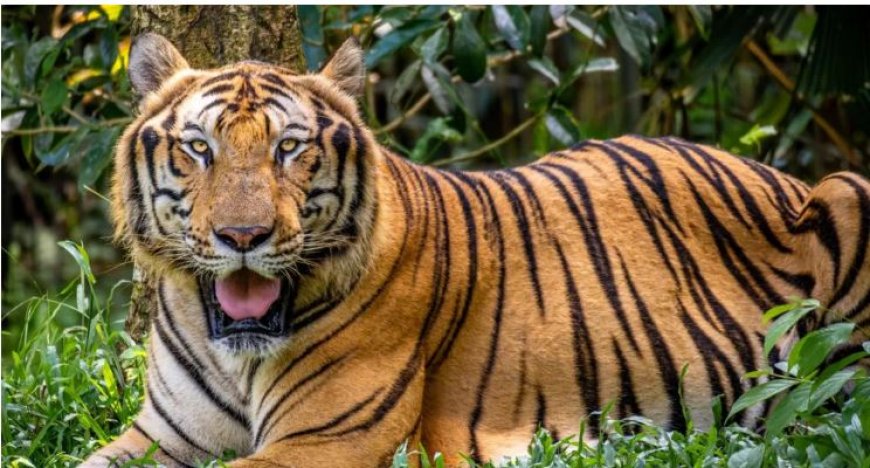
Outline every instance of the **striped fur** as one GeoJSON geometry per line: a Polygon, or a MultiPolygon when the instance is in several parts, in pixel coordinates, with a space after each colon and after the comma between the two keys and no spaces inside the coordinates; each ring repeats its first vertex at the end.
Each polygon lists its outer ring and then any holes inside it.
{"type": "MultiPolygon", "coordinates": [[[[593,413],[613,401],[617,416],[641,414],[677,430],[687,425],[679,403],[678,375],[688,365],[683,392],[697,426],[711,423],[710,400],[720,393],[728,405],[753,382],[740,377],[777,357],[762,355],[762,311],[793,296],[815,296],[831,310],[802,324],[804,330],[844,317],[857,323],[856,344],[870,332],[870,183],[851,173],[832,174],[813,188],[761,164],[674,138],[652,139],[630,136],[608,141],[590,141],[519,168],[485,172],[444,171],[413,165],[378,145],[335,74],[297,76],[271,64],[243,63],[216,70],[179,70],[144,101],[141,115],[126,131],[117,149],[114,199],[117,233],[139,262],[158,276],[159,307],[151,332],[147,399],[133,427],[85,463],[96,467],[144,453],[154,440],[162,445],[156,457],[167,465],[184,467],[233,449],[240,457],[232,466],[355,466],[386,461],[404,439],[444,453],[453,464],[461,451],[480,459],[521,453],[538,424],[561,436],[576,433],[581,418],[589,417],[586,438],[597,432],[599,422],[593,413]],[[242,349],[210,341],[197,277],[222,275],[239,267],[241,260],[221,250],[211,234],[212,224],[225,219],[275,223],[276,233],[262,248],[245,255],[246,266],[290,278],[295,287],[290,336],[242,349]],[[210,165],[202,165],[179,148],[184,130],[196,125],[218,148],[210,165]],[[271,145],[290,127],[308,146],[288,164],[275,161],[271,145]]],[[[751,408],[740,421],[752,426],[765,408],[751,408]]]]}

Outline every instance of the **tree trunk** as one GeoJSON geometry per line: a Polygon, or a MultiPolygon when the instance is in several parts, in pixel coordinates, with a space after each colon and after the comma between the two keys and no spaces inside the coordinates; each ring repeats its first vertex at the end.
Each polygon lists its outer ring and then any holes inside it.
{"type": "MultiPolygon", "coordinates": [[[[194,68],[213,68],[244,60],[257,60],[276,64],[300,73],[305,72],[305,60],[302,50],[302,37],[298,22],[296,6],[136,6],[132,7],[132,36],[147,32],[154,32],[162,35],[171,41],[194,68]]],[[[134,266],[133,285],[130,310],[124,326],[135,341],[141,341],[149,329],[151,313],[157,306],[153,279],[147,277],[142,269],[134,266]]]]}

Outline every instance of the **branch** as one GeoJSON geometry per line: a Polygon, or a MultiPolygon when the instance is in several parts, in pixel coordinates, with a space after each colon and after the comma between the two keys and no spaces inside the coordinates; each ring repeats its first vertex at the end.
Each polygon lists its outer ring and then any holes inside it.
{"type": "MultiPolygon", "coordinates": [[[[400,126],[407,120],[420,111],[431,99],[431,93],[427,92],[407,110],[397,117],[383,126],[374,131],[374,135],[380,135],[394,130],[400,126]]],[[[527,54],[527,52],[514,50],[489,58],[488,63],[488,68],[493,68],[510,62],[518,58],[527,54]]],[[[560,28],[548,33],[547,38],[548,42],[560,37],[571,30],[567,28],[560,28]]],[[[457,83],[461,81],[461,77],[458,74],[451,77],[451,83],[457,83]]]]}
{"type": "Polygon", "coordinates": [[[809,105],[801,94],[795,91],[795,84],[767,55],[759,45],[754,40],[750,39],[744,44],[747,49],[761,64],[780,86],[793,95],[796,101],[806,107],[811,111],[814,122],[820,127],[844,156],[849,164],[855,167],[861,166],[861,158],[846,140],[813,106],[809,105]]]}
{"type": "Polygon", "coordinates": [[[536,114],[521,123],[510,132],[505,135],[501,138],[490,143],[476,150],[456,156],[435,161],[429,165],[433,166],[443,166],[475,158],[504,144],[517,136],[530,126],[534,124],[543,114],[536,114]]]}
{"type": "Polygon", "coordinates": [[[10,130],[2,132],[2,136],[22,136],[35,135],[49,133],[71,133],[83,127],[96,128],[125,125],[133,121],[133,117],[120,117],[97,122],[90,122],[86,125],[78,126],[57,126],[45,127],[29,128],[10,130]]]}

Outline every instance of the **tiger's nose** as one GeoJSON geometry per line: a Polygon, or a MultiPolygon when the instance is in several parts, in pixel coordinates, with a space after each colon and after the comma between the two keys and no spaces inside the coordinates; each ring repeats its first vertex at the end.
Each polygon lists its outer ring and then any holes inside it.
{"type": "Polygon", "coordinates": [[[244,252],[254,249],[268,239],[272,233],[272,228],[268,228],[263,226],[251,226],[249,227],[226,227],[215,230],[216,237],[223,243],[237,251],[244,252]]]}

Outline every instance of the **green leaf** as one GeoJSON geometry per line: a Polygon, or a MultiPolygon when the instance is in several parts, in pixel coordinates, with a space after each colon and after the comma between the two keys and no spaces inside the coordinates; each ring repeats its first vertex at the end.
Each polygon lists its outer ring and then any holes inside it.
{"type": "Polygon", "coordinates": [[[760,377],[765,376],[771,375],[771,371],[766,369],[762,369],[760,370],[756,370],[745,373],[743,376],[744,379],[755,379],[760,377]]]}
{"type": "Polygon", "coordinates": [[[449,77],[449,73],[438,64],[433,64],[433,66],[423,66],[421,73],[424,83],[432,96],[433,101],[440,111],[444,114],[450,114],[456,105],[452,95],[456,95],[449,77]]]}
{"type": "Polygon", "coordinates": [[[400,27],[390,32],[376,42],[374,46],[368,51],[365,60],[366,67],[370,69],[378,63],[384,58],[406,45],[424,33],[438,26],[439,22],[433,20],[423,19],[418,20],[411,20],[404,24],[400,27]]]}
{"type": "Polygon", "coordinates": [[[397,79],[394,86],[390,89],[390,99],[394,104],[398,105],[401,100],[410,88],[410,87],[416,83],[422,67],[423,63],[421,60],[416,60],[401,73],[397,79]]]}
{"type": "Polygon", "coordinates": [[[327,56],[324,46],[324,34],[322,24],[322,11],[323,7],[315,5],[298,5],[299,22],[302,34],[303,50],[307,64],[307,70],[312,71],[319,70],[325,63],[327,56]]]}
{"type": "Polygon", "coordinates": [[[778,379],[769,381],[749,389],[736,400],[731,409],[727,418],[728,419],[745,409],[760,403],[799,383],[798,381],[792,380],[778,379]]]}
{"type": "Polygon", "coordinates": [[[583,74],[602,72],[610,72],[619,70],[619,63],[612,57],[599,57],[601,58],[596,58],[589,61],[584,70],[583,74]]]}
{"type": "Polygon", "coordinates": [[[24,58],[24,69],[25,83],[31,86],[36,83],[38,71],[42,62],[46,55],[57,47],[57,41],[50,37],[44,37],[39,40],[31,44],[24,58]]]}
{"type": "Polygon", "coordinates": [[[684,81],[683,86],[687,88],[686,94],[691,94],[706,84],[712,77],[714,72],[728,66],[746,37],[759,25],[766,21],[772,14],[777,7],[758,5],[727,8],[713,17],[708,45],[701,50],[692,66],[692,70],[684,81]]]}
{"type": "Polygon", "coordinates": [[[119,127],[118,128],[103,129],[85,139],[78,149],[79,154],[82,154],[82,161],[79,173],[78,183],[80,188],[86,186],[90,186],[94,184],[108,165],[112,158],[114,145],[118,137],[120,131],[119,127]]]}
{"type": "Polygon", "coordinates": [[[619,66],[615,59],[608,57],[600,57],[580,64],[564,78],[559,92],[563,91],[573,85],[575,81],[585,74],[591,73],[608,72],[618,70],[619,66]]]}
{"type": "Polygon", "coordinates": [[[763,458],[765,447],[762,443],[751,447],[742,449],[729,456],[727,462],[728,468],[757,468],[762,466],[763,458]]]}
{"type": "Polygon", "coordinates": [[[847,369],[835,373],[822,381],[817,383],[809,399],[807,411],[813,411],[838,393],[843,387],[857,372],[855,369],[847,369]]]}
{"type": "Polygon", "coordinates": [[[561,143],[566,146],[570,146],[580,141],[581,137],[579,127],[570,112],[564,107],[557,105],[547,112],[545,119],[546,126],[552,136],[561,143]]]}
{"type": "Polygon", "coordinates": [[[793,369],[796,364],[798,368],[798,376],[805,376],[810,374],[825,360],[828,355],[836,346],[847,342],[855,327],[854,323],[837,323],[812,332],[801,338],[789,354],[788,365],[789,369],[793,369]]]}
{"type": "Polygon", "coordinates": [[[550,17],[547,6],[541,5],[536,5],[532,7],[529,15],[530,21],[530,29],[529,42],[534,56],[542,56],[547,40],[547,34],[550,27],[550,17]]]}
{"type": "MultiPolygon", "coordinates": [[[[793,328],[799,320],[811,312],[815,310],[815,307],[801,307],[788,312],[784,313],[775,320],[768,329],[764,341],[763,350],[765,356],[768,356],[773,348],[783,335],[793,328]]],[[[772,317],[779,313],[781,306],[771,309],[765,317],[772,317]]]]}
{"type": "Polygon", "coordinates": [[[710,25],[713,17],[712,8],[710,5],[688,5],[687,7],[694,22],[702,38],[707,39],[709,38],[710,25]]]}
{"type": "Polygon", "coordinates": [[[778,435],[782,429],[795,420],[799,412],[806,410],[812,387],[812,382],[804,382],[781,399],[765,420],[766,437],[772,437],[778,435]]]}
{"type": "Polygon", "coordinates": [[[602,36],[602,29],[599,22],[583,11],[577,10],[572,10],[565,16],[564,20],[566,24],[591,41],[600,47],[605,47],[605,42],[602,36]]]}
{"type": "Polygon", "coordinates": [[[653,47],[657,41],[657,33],[663,22],[663,16],[658,6],[613,6],[608,11],[608,16],[615,35],[622,49],[642,67],[647,67],[650,62],[653,47]]]}
{"type": "Polygon", "coordinates": [[[545,56],[540,58],[530,59],[527,64],[533,69],[541,74],[557,86],[560,84],[560,74],[558,70],[549,58],[545,56]]]}
{"type": "Polygon", "coordinates": [[[739,142],[748,146],[754,146],[758,147],[763,140],[768,138],[777,134],[776,128],[771,125],[760,126],[756,123],[747,133],[740,137],[739,142]]]}
{"type": "Polygon", "coordinates": [[[80,143],[87,133],[87,129],[83,127],[79,127],[76,131],[65,136],[53,146],[48,149],[45,148],[45,143],[40,143],[41,139],[37,138],[36,154],[40,161],[47,166],[57,166],[66,163],[69,159],[72,153],[72,149],[76,147],[80,143]]]}
{"type": "Polygon", "coordinates": [[[491,7],[496,27],[511,48],[520,51],[524,51],[529,40],[530,30],[530,22],[528,17],[522,7],[515,5],[502,6],[500,5],[495,5],[491,7]]]}
{"type": "Polygon", "coordinates": [[[423,43],[420,49],[421,56],[425,63],[430,64],[438,62],[438,59],[446,49],[448,36],[446,29],[443,27],[438,29],[425,41],[423,43]]]}
{"type": "Polygon", "coordinates": [[[99,42],[101,60],[105,69],[110,70],[114,63],[118,55],[118,36],[117,31],[113,28],[106,28],[100,32],[100,44],[99,42]]]}
{"type": "Polygon", "coordinates": [[[460,77],[466,82],[471,83],[479,81],[485,74],[487,67],[486,46],[483,40],[473,25],[469,13],[464,13],[457,23],[453,38],[452,51],[460,77]]]}
{"type": "Polygon", "coordinates": [[[84,247],[68,240],[58,242],[58,245],[68,252],[76,261],[81,271],[86,277],[91,284],[95,284],[96,280],[91,270],[89,256],[84,247]]]}
{"type": "Polygon", "coordinates": [[[431,150],[433,145],[442,142],[457,142],[462,140],[463,135],[452,128],[449,124],[450,119],[445,117],[438,117],[430,122],[425,132],[418,140],[411,152],[410,157],[414,162],[425,163],[431,160],[431,150]]]}
{"type": "Polygon", "coordinates": [[[774,318],[779,316],[784,313],[799,307],[799,302],[791,302],[789,303],[775,306],[770,309],[763,314],[763,323],[767,323],[774,318]]]}
{"type": "Polygon", "coordinates": [[[853,95],[867,89],[867,84],[870,80],[870,50],[867,46],[870,42],[870,31],[867,12],[864,7],[851,5],[833,8],[827,7],[818,8],[818,18],[812,36],[807,56],[798,80],[797,89],[806,95],[823,95],[831,93],[853,95]]]}
{"type": "Polygon", "coordinates": [[[543,155],[550,152],[550,141],[549,132],[544,119],[539,119],[535,125],[533,131],[533,150],[535,155],[543,155]]]}
{"type": "Polygon", "coordinates": [[[66,101],[68,90],[64,81],[55,78],[54,80],[50,81],[43,90],[40,97],[44,113],[51,114],[60,109],[66,101]]]}

